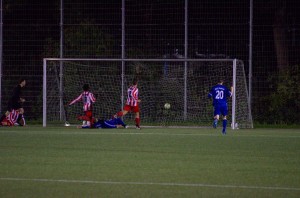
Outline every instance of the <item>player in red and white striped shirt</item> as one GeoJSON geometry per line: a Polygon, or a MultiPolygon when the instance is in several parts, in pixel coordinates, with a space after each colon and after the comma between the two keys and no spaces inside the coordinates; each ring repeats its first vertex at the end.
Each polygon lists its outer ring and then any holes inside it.
{"type": "Polygon", "coordinates": [[[135,117],[136,129],[140,129],[140,115],[139,102],[141,102],[141,100],[139,98],[139,91],[137,86],[138,84],[138,80],[135,78],[133,81],[132,85],[128,88],[127,92],[128,94],[126,103],[124,107],[123,106],[123,110],[114,115],[114,117],[119,117],[124,116],[130,111],[135,113],[135,117]]]}
{"type": "Polygon", "coordinates": [[[24,118],[23,115],[24,114],[21,114],[19,110],[17,110],[11,109],[11,110],[8,115],[7,115],[5,119],[2,120],[0,124],[3,126],[25,126],[26,123],[24,118]],[[22,123],[21,124],[17,122],[20,115],[20,118],[21,116],[20,123],[22,120],[22,123]]]}
{"type": "Polygon", "coordinates": [[[68,104],[71,105],[72,105],[76,103],[77,102],[82,101],[83,103],[83,107],[84,115],[88,117],[90,119],[85,123],[82,124],[84,125],[92,126],[93,123],[90,123],[93,121],[92,116],[92,106],[94,102],[95,104],[96,99],[94,95],[94,94],[89,91],[89,86],[88,84],[84,84],[82,88],[83,88],[83,92],[75,99],[68,104]]]}

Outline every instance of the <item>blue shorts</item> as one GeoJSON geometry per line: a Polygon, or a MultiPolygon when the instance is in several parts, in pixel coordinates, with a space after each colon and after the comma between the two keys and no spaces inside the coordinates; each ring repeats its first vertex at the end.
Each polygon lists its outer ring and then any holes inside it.
{"type": "Polygon", "coordinates": [[[218,104],[220,105],[215,105],[214,108],[214,116],[219,115],[227,116],[228,114],[228,108],[227,104],[222,105],[218,104]]]}

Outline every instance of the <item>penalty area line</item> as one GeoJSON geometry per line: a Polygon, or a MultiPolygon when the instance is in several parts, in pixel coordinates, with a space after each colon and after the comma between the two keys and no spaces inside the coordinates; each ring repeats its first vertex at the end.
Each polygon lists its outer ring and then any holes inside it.
{"type": "Polygon", "coordinates": [[[233,188],[252,189],[256,189],[275,190],[279,190],[296,191],[300,191],[300,188],[287,187],[265,186],[257,186],[235,185],[224,185],[212,184],[190,183],[172,183],[150,182],[131,182],[111,181],[107,181],[85,180],[78,180],[56,179],[45,179],[39,178],[41,179],[29,178],[0,178],[0,180],[5,181],[23,181],[42,182],[71,183],[75,183],[96,184],[117,185],[147,185],[168,186],[174,186],[195,187],[199,187],[220,188],[233,188]]]}

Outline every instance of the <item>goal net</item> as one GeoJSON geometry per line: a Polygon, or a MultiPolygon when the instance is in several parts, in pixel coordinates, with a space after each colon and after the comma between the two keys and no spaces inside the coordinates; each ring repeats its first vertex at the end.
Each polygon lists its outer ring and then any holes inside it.
{"type": "MultiPolygon", "coordinates": [[[[253,126],[250,107],[249,103],[246,79],[243,62],[235,59],[150,59],[71,59],[45,58],[44,63],[43,86],[43,126],[54,124],[62,124],[67,118],[70,123],[76,125],[82,124],[77,120],[77,116],[83,113],[81,101],[67,108],[64,106],[81,94],[83,84],[89,84],[91,91],[95,95],[97,100],[93,107],[93,116],[102,119],[109,119],[112,115],[121,110],[126,100],[128,86],[131,84],[134,77],[139,77],[139,96],[141,100],[140,106],[141,126],[212,126],[213,114],[212,100],[207,98],[211,87],[217,84],[220,78],[225,80],[225,84],[229,89],[233,84],[234,88],[234,94],[232,99],[228,99],[229,112],[228,119],[231,124],[232,128],[252,128],[253,126]],[[169,103],[171,107],[168,109],[163,108],[165,103],[169,103]]],[[[123,119],[129,125],[133,124],[133,115],[129,113],[123,119]]]]}

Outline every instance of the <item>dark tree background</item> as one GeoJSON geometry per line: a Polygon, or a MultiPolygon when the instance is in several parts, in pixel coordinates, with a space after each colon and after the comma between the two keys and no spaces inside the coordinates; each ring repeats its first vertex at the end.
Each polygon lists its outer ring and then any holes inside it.
{"type": "MultiPolygon", "coordinates": [[[[299,123],[298,119],[289,119],[292,115],[300,110],[299,103],[292,101],[298,101],[300,95],[297,82],[299,82],[299,66],[300,28],[299,3],[295,0],[267,0],[265,1],[254,1],[253,20],[253,73],[252,110],[254,121],[264,123],[280,123],[282,119],[284,123],[299,123]],[[287,119],[275,118],[279,114],[284,115],[287,119]]],[[[47,1],[31,0],[4,0],[3,5],[3,51],[2,102],[2,111],[6,104],[11,89],[22,76],[28,78],[28,84],[26,92],[28,100],[26,107],[28,114],[28,118],[33,120],[40,118],[42,108],[36,106],[36,101],[41,100],[42,60],[45,56],[59,57],[60,19],[60,0],[47,1]]],[[[199,54],[209,57],[213,53],[244,60],[247,74],[248,73],[249,37],[249,0],[242,1],[238,0],[224,1],[218,0],[210,1],[189,0],[189,58],[199,58],[199,54]]],[[[126,0],[126,58],[154,58],[171,57],[177,54],[183,54],[184,28],[184,1],[176,0],[171,2],[159,0],[152,1],[148,0],[141,2],[137,0],[126,0]]],[[[86,0],[64,0],[64,57],[120,58],[121,52],[121,0],[106,1],[86,0]]]]}

